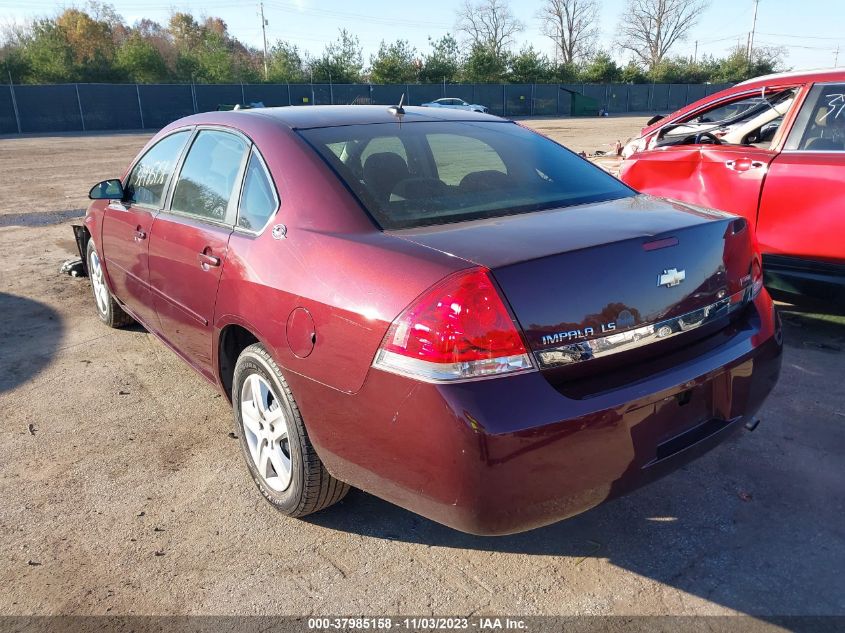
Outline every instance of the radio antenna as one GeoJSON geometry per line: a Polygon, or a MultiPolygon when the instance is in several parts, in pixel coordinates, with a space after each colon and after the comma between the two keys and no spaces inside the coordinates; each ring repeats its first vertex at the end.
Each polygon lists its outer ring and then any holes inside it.
{"type": "Polygon", "coordinates": [[[389,112],[395,116],[400,117],[406,113],[403,106],[405,96],[404,92],[401,96],[399,104],[395,106],[390,106],[388,109],[389,112]]]}

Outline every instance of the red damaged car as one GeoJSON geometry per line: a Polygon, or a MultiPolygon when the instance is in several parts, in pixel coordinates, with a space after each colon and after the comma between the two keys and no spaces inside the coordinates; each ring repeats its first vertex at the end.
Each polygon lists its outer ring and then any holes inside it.
{"type": "Polygon", "coordinates": [[[709,96],[649,125],[623,151],[622,179],[637,190],[739,214],[754,224],[763,257],[767,288],[777,297],[792,301],[811,298],[839,308],[845,307],[845,90],[845,72],[840,70],[782,74],[758,78],[709,96]]]}
{"type": "Polygon", "coordinates": [[[178,120],[157,134],[119,180],[104,181],[90,191],[94,200],[77,235],[86,259],[99,317],[110,326],[139,321],[232,401],[237,434],[250,473],[264,497],[288,516],[301,516],[330,506],[354,486],[460,530],[493,535],[525,530],[571,516],[666,472],[706,450],[743,425],[753,426],[755,413],[778,379],[782,346],[779,320],[763,284],[759,254],[746,219],[644,196],[552,141],[515,124],[489,115],[443,109],[327,106],[207,113],[178,120]]]}

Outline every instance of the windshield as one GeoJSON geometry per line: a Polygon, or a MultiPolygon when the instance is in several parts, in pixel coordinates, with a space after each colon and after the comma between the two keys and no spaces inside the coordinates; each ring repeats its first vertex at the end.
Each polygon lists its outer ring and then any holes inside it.
{"type": "Polygon", "coordinates": [[[632,196],[635,192],[599,168],[550,140],[510,122],[459,122],[455,121],[372,124],[344,126],[303,130],[301,134],[333,168],[382,229],[395,229],[494,217],[632,196]]]}

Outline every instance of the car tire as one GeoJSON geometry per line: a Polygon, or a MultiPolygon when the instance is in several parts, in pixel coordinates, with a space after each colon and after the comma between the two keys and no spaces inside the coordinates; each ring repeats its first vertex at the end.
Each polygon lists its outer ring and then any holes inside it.
{"type": "Polygon", "coordinates": [[[261,493],[277,510],[290,517],[301,517],[324,509],[341,500],[348,492],[349,486],[331,476],[318,456],[310,440],[303,420],[290,389],[275,362],[263,346],[258,343],[245,348],[237,360],[233,378],[232,399],[236,432],[250,475],[261,493]]]}
{"type": "Polygon", "coordinates": [[[126,313],[110,292],[105,280],[105,275],[96,249],[93,240],[89,239],[87,243],[86,254],[87,270],[98,315],[101,321],[112,328],[120,328],[134,323],[134,319],[126,313]]]}

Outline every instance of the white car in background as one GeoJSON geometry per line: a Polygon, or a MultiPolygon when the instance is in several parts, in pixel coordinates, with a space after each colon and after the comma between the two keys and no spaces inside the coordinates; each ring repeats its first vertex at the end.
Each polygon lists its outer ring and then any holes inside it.
{"type": "Polygon", "coordinates": [[[488,108],[484,106],[476,104],[470,104],[463,100],[458,98],[442,98],[431,102],[421,104],[422,107],[427,107],[450,108],[486,113],[488,112],[488,108]]]}

